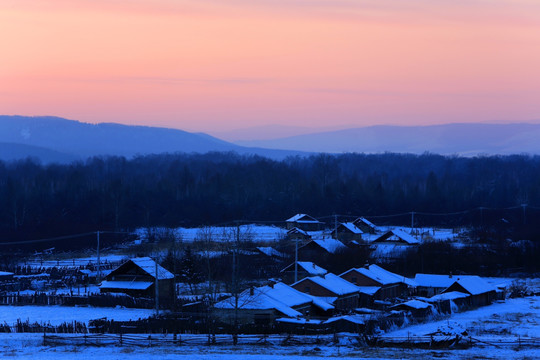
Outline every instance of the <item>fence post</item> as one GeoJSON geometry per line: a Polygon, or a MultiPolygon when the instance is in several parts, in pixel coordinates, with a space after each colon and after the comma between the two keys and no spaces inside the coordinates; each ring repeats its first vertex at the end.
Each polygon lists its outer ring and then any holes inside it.
{"type": "Polygon", "coordinates": [[[121,347],[123,344],[122,333],[120,333],[119,336],[119,341],[121,347]]]}

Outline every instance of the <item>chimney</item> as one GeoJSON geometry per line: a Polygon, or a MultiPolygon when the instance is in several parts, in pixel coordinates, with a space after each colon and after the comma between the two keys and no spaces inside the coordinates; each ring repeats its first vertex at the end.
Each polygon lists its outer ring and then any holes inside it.
{"type": "Polygon", "coordinates": [[[449,274],[449,278],[452,278],[453,276],[451,271],[449,274]]]}
{"type": "Polygon", "coordinates": [[[250,288],[250,296],[254,296],[254,288],[252,285],[250,288]]]}

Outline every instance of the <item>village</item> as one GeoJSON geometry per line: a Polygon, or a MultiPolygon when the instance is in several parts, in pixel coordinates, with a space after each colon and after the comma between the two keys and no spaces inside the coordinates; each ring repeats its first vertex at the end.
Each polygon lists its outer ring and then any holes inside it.
{"type": "MultiPolygon", "coordinates": [[[[205,228],[185,230],[181,236],[168,230],[140,230],[137,239],[131,244],[102,249],[98,256],[60,258],[53,248],[7,265],[0,273],[0,305],[13,309],[59,307],[87,308],[146,309],[133,318],[118,320],[112,315],[102,316],[78,322],[75,314],[73,320],[54,325],[38,318],[20,318],[13,325],[5,321],[0,332],[18,332],[94,334],[150,333],[187,334],[207,334],[209,342],[215,341],[216,334],[228,334],[235,345],[242,334],[286,334],[300,336],[313,336],[343,333],[354,334],[362,345],[384,344],[382,335],[387,332],[451,318],[456,314],[504,302],[509,298],[538,295],[538,283],[528,287],[512,278],[482,277],[475,274],[439,273],[401,273],[389,270],[403,254],[425,242],[444,242],[459,247],[464,236],[464,229],[448,229],[378,226],[362,216],[348,222],[333,221],[326,224],[306,214],[298,214],[285,221],[283,226],[233,226],[225,228],[205,228]]],[[[425,340],[432,346],[450,346],[467,337],[467,329],[434,329],[425,340]]],[[[396,339],[386,338],[387,346],[396,339]]]]}

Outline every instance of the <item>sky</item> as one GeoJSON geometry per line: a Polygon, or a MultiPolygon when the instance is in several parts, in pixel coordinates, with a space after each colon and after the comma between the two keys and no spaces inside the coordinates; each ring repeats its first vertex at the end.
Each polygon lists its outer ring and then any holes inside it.
{"type": "Polygon", "coordinates": [[[0,114],[51,115],[93,123],[108,122],[169,127],[193,131],[215,132],[271,125],[322,128],[386,124],[421,125],[457,122],[528,122],[540,120],[540,0],[151,0],[0,0],[0,114]]]}

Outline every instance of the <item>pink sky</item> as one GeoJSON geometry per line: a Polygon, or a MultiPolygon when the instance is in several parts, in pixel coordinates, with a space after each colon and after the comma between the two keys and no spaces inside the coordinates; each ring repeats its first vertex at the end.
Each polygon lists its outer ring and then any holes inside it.
{"type": "Polygon", "coordinates": [[[345,125],[362,126],[378,124],[428,124],[453,122],[504,121],[511,122],[540,120],[540,1],[532,0],[218,0],[3,0],[0,4],[0,114],[53,115],[89,122],[114,122],[172,127],[195,131],[215,131],[273,124],[322,127],[345,125]]]}

